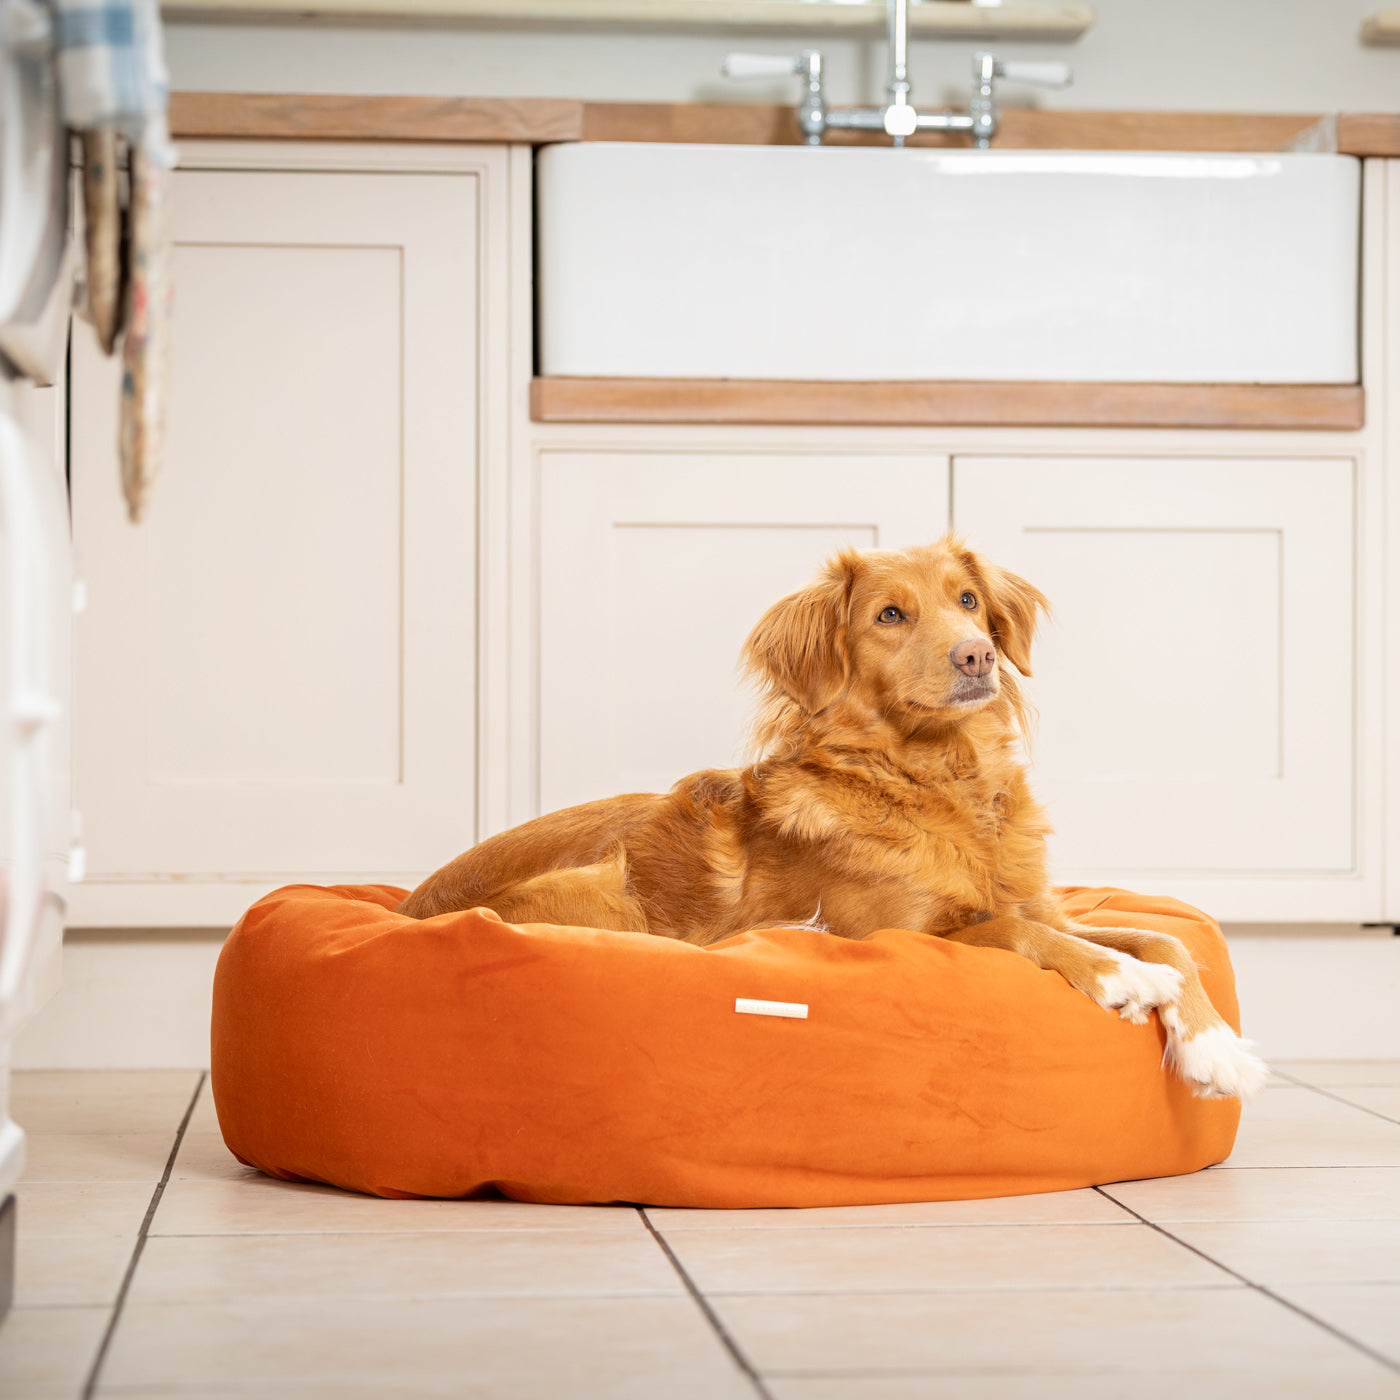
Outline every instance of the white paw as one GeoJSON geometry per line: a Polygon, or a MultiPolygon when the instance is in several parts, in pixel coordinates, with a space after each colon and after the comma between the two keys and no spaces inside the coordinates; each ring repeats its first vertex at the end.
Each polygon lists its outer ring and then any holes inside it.
{"type": "Polygon", "coordinates": [[[1262,1088],[1269,1076],[1269,1068],[1253,1051],[1252,1043],[1241,1038],[1223,1023],[1212,1026],[1188,1038],[1180,1036],[1180,1017],[1172,1010],[1162,1015],[1168,1030],[1166,1062],[1190,1085],[1195,1096],[1202,1098],[1231,1097],[1246,1099],[1262,1088]]]}
{"type": "Polygon", "coordinates": [[[1099,994],[1095,999],[1106,1008],[1117,1010],[1122,1018],[1136,1024],[1145,1023],[1151,1010],[1173,1003],[1179,995],[1182,983],[1182,973],[1166,964],[1145,962],[1114,949],[1100,946],[1098,951],[1113,959],[1118,965],[1117,971],[1101,976],[1099,994]]]}

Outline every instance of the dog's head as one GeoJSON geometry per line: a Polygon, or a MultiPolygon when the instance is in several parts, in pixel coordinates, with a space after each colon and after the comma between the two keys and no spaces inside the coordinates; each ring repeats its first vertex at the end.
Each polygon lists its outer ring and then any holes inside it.
{"type": "Polygon", "coordinates": [[[1023,675],[1030,675],[1030,648],[1041,612],[1049,612],[1046,597],[1022,578],[990,563],[951,535],[931,545],[898,552],[845,550],[827,562],[814,584],[779,601],[763,616],[746,642],[743,655],[745,669],[810,715],[845,699],[855,699],[909,731],[930,722],[949,724],[984,708],[1006,689],[1019,710],[1013,677],[1004,668],[1007,662],[1023,675]]]}

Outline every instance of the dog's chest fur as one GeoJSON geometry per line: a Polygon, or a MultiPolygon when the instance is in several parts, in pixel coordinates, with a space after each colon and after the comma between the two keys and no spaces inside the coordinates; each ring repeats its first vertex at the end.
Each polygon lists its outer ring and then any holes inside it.
{"type": "Polygon", "coordinates": [[[1001,751],[980,759],[972,748],[922,754],[918,764],[899,764],[877,754],[832,747],[752,770],[749,791],[766,827],[822,865],[828,877],[898,893],[902,925],[936,931],[961,927],[985,915],[1016,911],[1045,895],[1044,839],[1049,827],[1029,792],[1020,764],[1001,751]]]}

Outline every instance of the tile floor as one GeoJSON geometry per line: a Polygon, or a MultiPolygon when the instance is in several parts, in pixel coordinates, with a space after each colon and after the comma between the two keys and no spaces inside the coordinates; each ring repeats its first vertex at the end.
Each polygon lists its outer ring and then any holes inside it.
{"type": "Polygon", "coordinates": [[[221,1145],[205,1077],[194,1072],[33,1072],[16,1075],[12,1113],[30,1134],[29,1170],[20,1188],[17,1305],[0,1331],[0,1398],[53,1397],[463,1397],[467,1400],[729,1400],[978,1400],[1128,1397],[1400,1397],[1400,1062],[1287,1064],[1247,1111],[1236,1152],[1225,1166],[1192,1176],[1009,1200],[805,1211],[702,1212],[380,1200],[273,1181],[239,1166],[221,1145]]]}

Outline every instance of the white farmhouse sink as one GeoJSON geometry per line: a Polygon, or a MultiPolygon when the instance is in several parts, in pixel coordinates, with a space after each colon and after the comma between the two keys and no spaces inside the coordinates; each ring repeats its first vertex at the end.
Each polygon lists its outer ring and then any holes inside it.
{"type": "Polygon", "coordinates": [[[1343,383],[1356,381],[1359,162],[1347,156],[987,151],[581,143],[547,147],[537,162],[541,373],[564,376],[1343,383]]]}

